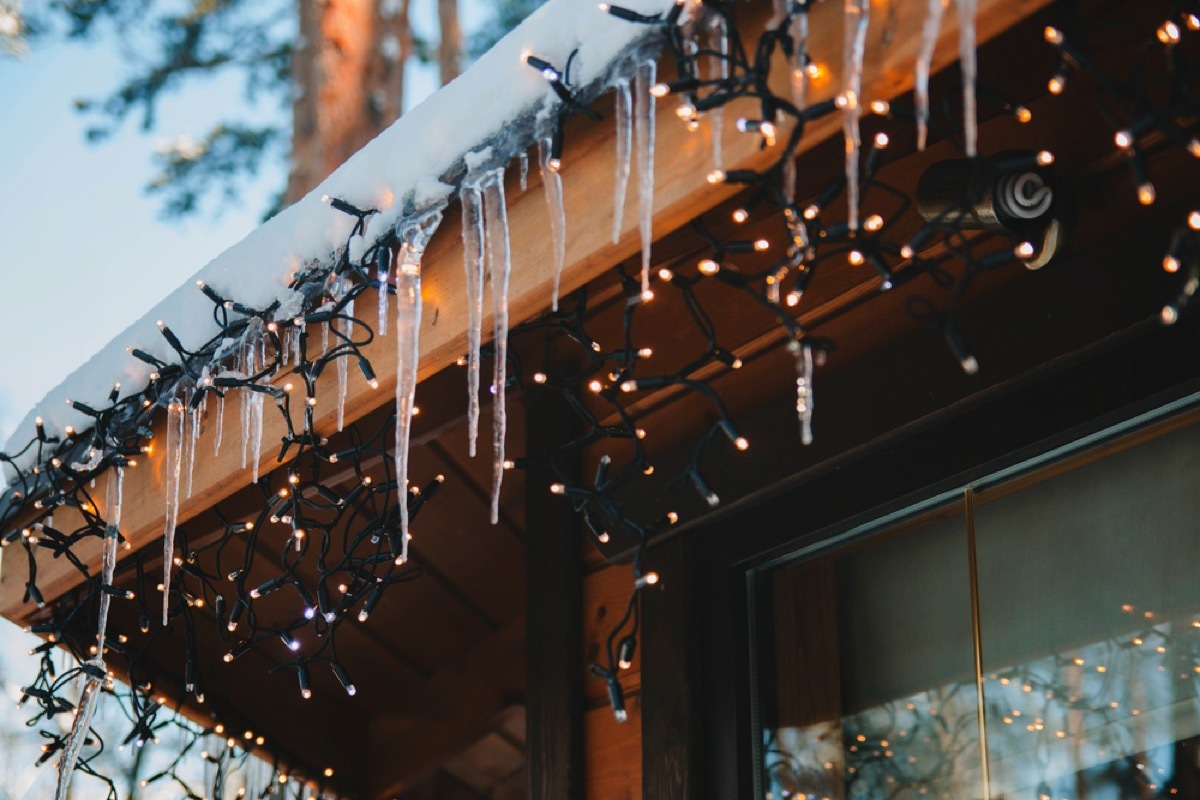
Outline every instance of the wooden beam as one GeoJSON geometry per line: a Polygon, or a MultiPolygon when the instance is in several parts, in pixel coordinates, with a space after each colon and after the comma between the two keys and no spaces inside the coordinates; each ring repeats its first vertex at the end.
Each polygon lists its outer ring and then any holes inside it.
{"type": "MultiPolygon", "coordinates": [[[[567,255],[561,283],[564,294],[580,287],[640,249],[636,213],[626,214],[623,234],[613,245],[607,220],[596,220],[596,197],[610,198],[615,164],[613,126],[577,120],[568,129],[563,174],[568,226],[567,255]]],[[[659,105],[654,225],[657,236],[675,229],[737,192],[737,186],[709,185],[704,179],[709,163],[709,137],[686,132],[666,102],[659,105]]],[[[420,378],[424,380],[456,360],[466,348],[466,313],[461,243],[452,209],[446,226],[433,240],[425,256],[420,378]]],[[[536,176],[524,194],[510,180],[508,210],[514,264],[510,292],[510,313],[513,324],[536,316],[549,302],[553,278],[543,259],[550,225],[536,176]]],[[[863,98],[891,98],[909,89],[926,3],[915,0],[888,0],[888,13],[878,14],[870,32],[863,74],[863,98]]],[[[123,532],[136,550],[162,536],[165,461],[161,447],[126,477],[123,532]]],[[[181,503],[180,520],[187,520],[247,484],[249,476],[241,467],[236,426],[232,423],[221,456],[196,458],[192,495],[181,503]]],[[[366,351],[379,376],[378,390],[354,378],[345,403],[346,417],[351,421],[389,402],[395,387],[396,340],[391,335],[378,338],[366,351]]],[[[1050,0],[980,0],[977,23],[978,41],[985,41],[1047,4],[1050,0]]],[[[22,603],[26,571],[25,559],[9,557],[0,578],[0,615],[19,623],[29,619],[35,609],[22,603]]],[[[742,135],[726,124],[724,155],[726,169],[761,169],[777,158],[777,151],[759,149],[757,137],[742,135]]],[[[81,582],[81,575],[61,559],[39,558],[39,588],[49,601],[81,582]]],[[[843,24],[839,3],[822,3],[810,11],[811,42],[840,42],[843,24]]],[[[270,469],[286,426],[268,407],[264,421],[261,469],[270,469]]],[[[832,97],[839,85],[839,52],[813,53],[828,66],[828,79],[813,86],[814,101],[832,97]]],[[[836,133],[842,120],[832,115],[812,123],[797,153],[836,133]]],[[[934,70],[954,61],[955,21],[948,17],[935,55],[934,70]]],[[[766,3],[746,8],[744,30],[748,38],[757,37],[770,13],[766,3]]],[[[333,431],[336,405],[326,400],[316,408],[316,430],[333,431]]],[[[88,566],[100,564],[99,542],[80,544],[76,553],[88,566]]],[[[329,374],[318,381],[318,398],[336,397],[335,375],[329,374]]],[[[56,515],[56,527],[69,530],[81,520],[65,509],[56,515]]],[[[199,442],[200,454],[213,452],[211,421],[199,442]]],[[[729,107],[726,117],[756,113],[751,103],[729,107]]],[[[787,69],[778,69],[778,92],[787,94],[787,69]]],[[[236,415],[236,400],[226,411],[231,423],[236,415]]],[[[364,295],[359,307],[371,307],[372,299],[364,295]]]]}
{"type": "Polygon", "coordinates": [[[442,764],[503,720],[508,709],[521,701],[525,684],[524,664],[525,632],[524,619],[517,619],[483,641],[463,659],[444,668],[420,685],[403,692],[406,702],[372,720],[369,740],[372,747],[368,779],[371,797],[392,797],[402,794],[434,774],[442,764]]]}
{"type": "MultiPolygon", "coordinates": [[[[584,653],[583,636],[582,540],[580,520],[567,499],[553,495],[544,488],[557,479],[553,472],[541,467],[531,469],[526,482],[527,602],[527,797],[531,800],[582,800],[584,787],[584,753],[583,730],[584,699],[582,659],[584,653]]],[[[579,418],[560,395],[543,387],[534,387],[527,395],[526,453],[536,455],[553,451],[559,443],[576,437],[579,418]]]]}

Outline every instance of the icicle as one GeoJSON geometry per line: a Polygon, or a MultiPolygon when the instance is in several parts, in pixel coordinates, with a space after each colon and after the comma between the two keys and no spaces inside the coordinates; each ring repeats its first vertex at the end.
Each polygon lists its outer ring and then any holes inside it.
{"type": "Polygon", "coordinates": [[[302,320],[300,324],[295,330],[292,338],[293,348],[292,362],[300,366],[302,345],[305,335],[305,327],[302,320]]]}
{"type": "MultiPolygon", "coordinates": [[[[75,716],[58,765],[58,779],[55,794],[55,800],[64,800],[68,797],[70,781],[96,710],[101,693],[102,680],[88,673],[84,673],[86,682],[76,709],[75,716]]],[[[86,662],[88,666],[104,674],[105,668],[103,660],[98,656],[86,662]]]]}
{"type": "Polygon", "coordinates": [[[262,446],[264,394],[255,390],[250,396],[250,426],[249,435],[251,450],[251,458],[252,482],[258,482],[262,446]]]}
{"type": "Polygon", "coordinates": [[[186,480],[184,486],[184,496],[191,498],[192,489],[195,460],[195,453],[201,431],[201,419],[202,413],[200,408],[191,409],[189,404],[188,416],[190,420],[187,439],[185,443],[187,456],[186,480]]]}
{"type": "Polygon", "coordinates": [[[478,185],[468,184],[461,190],[462,218],[462,236],[464,247],[464,267],[467,287],[468,341],[467,363],[468,371],[468,441],[470,458],[476,456],[480,408],[479,392],[480,380],[480,355],[485,265],[483,248],[484,236],[484,221],[481,191],[478,185]]]}
{"type": "Polygon", "coordinates": [[[632,96],[629,81],[621,77],[615,85],[616,153],[616,168],[614,192],[612,242],[616,244],[619,240],[622,231],[624,210],[631,168],[632,132],[632,96]]]}
{"type": "Polygon", "coordinates": [[[502,172],[498,171],[491,174],[484,185],[484,191],[488,260],[493,306],[494,332],[493,383],[493,480],[491,496],[491,523],[496,524],[499,518],[499,503],[505,456],[506,418],[505,396],[507,379],[508,295],[511,266],[510,244],[502,172]]]}
{"type": "Polygon", "coordinates": [[[389,289],[388,285],[390,266],[389,261],[384,259],[382,253],[377,265],[377,278],[379,282],[378,299],[378,328],[376,333],[381,336],[387,333],[387,313],[389,289]]]}
{"type": "Polygon", "coordinates": [[[915,70],[914,90],[916,105],[917,129],[917,145],[919,150],[924,150],[926,145],[929,115],[929,79],[933,57],[945,7],[949,0],[927,0],[927,7],[915,70]]]}
{"type": "Polygon", "coordinates": [[[442,218],[442,208],[438,207],[423,214],[402,232],[402,242],[396,272],[396,320],[397,354],[396,425],[394,454],[401,525],[401,561],[407,561],[408,545],[408,466],[411,429],[420,354],[419,340],[422,309],[421,284],[421,260],[425,249],[442,218]]]}
{"type": "Polygon", "coordinates": [[[639,178],[639,206],[642,253],[641,287],[644,296],[649,290],[649,277],[652,237],[654,177],[655,115],[655,98],[649,91],[656,81],[656,62],[648,59],[639,66],[635,79],[635,132],[639,178]]]}
{"type": "Polygon", "coordinates": [[[959,31],[959,50],[963,88],[964,138],[964,147],[967,157],[977,156],[977,126],[976,93],[977,69],[976,32],[977,0],[956,0],[959,31]]]}
{"type": "Polygon", "coordinates": [[[807,99],[809,75],[808,70],[808,51],[809,21],[807,8],[797,10],[792,19],[792,36],[794,43],[791,82],[793,103],[797,109],[803,111],[807,105],[807,99]]]}
{"type": "Polygon", "coordinates": [[[223,435],[223,424],[225,405],[225,396],[219,395],[217,401],[216,418],[214,438],[214,458],[219,456],[223,435]]]}
{"type": "Polygon", "coordinates": [[[554,262],[553,285],[551,301],[551,311],[558,311],[559,290],[561,275],[565,262],[565,232],[566,220],[561,176],[557,168],[551,168],[549,161],[552,150],[552,143],[550,137],[539,139],[538,145],[539,165],[545,193],[550,224],[554,262]]]}
{"type": "MultiPolygon", "coordinates": [[[[241,405],[240,409],[241,431],[241,466],[243,470],[247,467],[250,423],[250,397],[251,391],[243,386],[240,390],[241,405]]],[[[252,364],[253,350],[252,345],[245,345],[239,357],[239,371],[244,378],[253,372],[252,364]]]]}
{"type": "MultiPolygon", "coordinates": [[[[108,472],[105,513],[107,520],[102,566],[102,586],[111,586],[114,578],[122,501],[124,468],[119,466],[108,472]]],[[[97,640],[98,652],[102,657],[104,650],[111,595],[106,592],[101,592],[97,628],[97,640]]]]}
{"type": "Polygon", "coordinates": [[[176,399],[171,399],[167,409],[165,468],[166,472],[165,495],[166,501],[164,534],[163,593],[163,625],[168,625],[169,597],[170,582],[174,555],[174,540],[178,517],[184,420],[185,416],[183,404],[176,399]]]}
{"type": "Polygon", "coordinates": [[[845,79],[843,93],[838,99],[844,115],[846,189],[848,206],[848,227],[855,232],[859,226],[859,164],[861,141],[860,131],[862,70],[865,54],[866,37],[869,21],[869,0],[845,0],[844,52],[845,56],[844,75],[845,79]]]}
{"type": "Polygon", "coordinates": [[[767,24],[767,28],[772,30],[782,25],[787,17],[787,7],[792,4],[786,0],[772,0],[775,8],[775,12],[772,16],[767,24]]]}
{"type": "MultiPolygon", "coordinates": [[[[729,39],[727,21],[722,14],[713,14],[708,24],[709,49],[718,55],[713,56],[713,78],[722,81],[728,80],[730,73],[730,63],[727,57],[729,53],[729,39]]],[[[722,106],[717,106],[709,111],[709,115],[713,166],[717,170],[723,168],[723,153],[724,111],[722,106]]]]}
{"type": "Polygon", "coordinates": [[[529,160],[528,153],[523,150],[518,154],[519,164],[519,185],[522,192],[527,191],[527,185],[529,166],[529,160]]]}
{"type": "Polygon", "coordinates": [[[795,354],[797,371],[797,399],[796,406],[800,428],[801,441],[805,445],[811,445],[813,440],[812,429],[812,418],[814,401],[813,392],[813,372],[814,360],[811,346],[797,342],[793,342],[789,349],[795,354]]]}
{"type": "Polygon", "coordinates": [[[339,432],[343,430],[344,426],[344,410],[348,384],[348,362],[349,358],[348,354],[343,354],[336,359],[337,384],[337,404],[336,427],[339,432]]]}

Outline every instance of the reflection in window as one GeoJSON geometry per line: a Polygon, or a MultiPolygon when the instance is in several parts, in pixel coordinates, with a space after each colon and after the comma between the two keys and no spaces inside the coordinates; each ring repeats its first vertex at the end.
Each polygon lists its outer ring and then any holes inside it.
{"type": "Polygon", "coordinates": [[[1101,459],[1095,453],[1037,476],[979,492],[972,515],[977,541],[979,629],[972,631],[966,517],[961,502],[933,517],[759,576],[759,707],[763,752],[760,787],[764,797],[833,800],[936,798],[940,800],[1175,800],[1200,797],[1200,490],[1200,425],[1134,444],[1111,446],[1101,459]],[[972,652],[976,635],[983,650],[983,675],[977,676],[972,652]],[[983,688],[984,740],[981,744],[977,677],[983,688]]]}

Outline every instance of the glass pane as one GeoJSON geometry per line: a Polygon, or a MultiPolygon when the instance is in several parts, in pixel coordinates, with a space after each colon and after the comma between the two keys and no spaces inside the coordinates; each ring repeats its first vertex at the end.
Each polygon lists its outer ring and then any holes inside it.
{"type": "Polygon", "coordinates": [[[1200,428],[1192,427],[1133,447],[1027,487],[1003,487],[993,501],[981,494],[976,510],[987,729],[992,797],[1064,800],[1200,797],[1197,751],[1200,743],[1200,707],[1197,703],[1200,647],[1200,534],[1200,428]]]}
{"type": "Polygon", "coordinates": [[[759,584],[766,595],[758,605],[764,633],[759,663],[764,758],[762,784],[764,797],[815,800],[942,798],[956,800],[980,796],[981,781],[965,526],[960,507],[886,536],[772,571],[759,584]]]}

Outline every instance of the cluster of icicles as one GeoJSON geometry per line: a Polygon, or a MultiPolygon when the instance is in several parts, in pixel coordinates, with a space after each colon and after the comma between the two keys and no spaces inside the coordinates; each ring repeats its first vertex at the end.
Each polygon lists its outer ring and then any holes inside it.
{"type": "MultiPolygon", "coordinates": [[[[490,149],[467,155],[468,172],[460,187],[468,318],[468,432],[470,456],[476,456],[480,417],[481,355],[485,283],[492,297],[494,355],[490,389],[493,399],[491,522],[497,522],[505,462],[508,308],[508,293],[512,264],[504,187],[505,163],[498,163],[490,149]]],[[[418,373],[422,254],[443,217],[444,203],[400,225],[400,250],[394,266],[382,259],[376,276],[382,285],[395,281],[395,311],[389,309],[389,292],[380,290],[378,334],[385,334],[394,313],[397,356],[395,468],[400,487],[407,485],[409,447],[418,373]]],[[[613,243],[622,235],[627,187],[636,162],[642,291],[649,292],[654,191],[655,125],[655,60],[638,61],[632,73],[615,78],[616,166],[612,220],[613,243]]],[[[165,623],[180,497],[190,496],[200,423],[208,398],[194,408],[186,396],[171,400],[167,406],[163,618],[165,623]]],[[[858,182],[862,80],[870,11],[870,0],[845,0],[844,87],[836,101],[843,114],[849,228],[858,228],[858,182]]],[[[549,213],[553,277],[552,308],[557,309],[560,281],[566,258],[567,229],[560,164],[551,155],[551,139],[545,136],[536,142],[540,173],[549,213]]],[[[967,156],[976,154],[975,79],[976,75],[975,24],[977,0],[956,0],[963,79],[964,141],[967,156]]],[[[914,76],[919,147],[924,148],[929,116],[929,78],[946,0],[928,0],[914,76]]],[[[60,763],[57,800],[63,800],[95,709],[105,668],[97,655],[60,763]]],[[[808,94],[808,12],[790,10],[789,0],[776,0],[776,25],[789,24],[794,43],[793,102],[803,110],[808,94]]],[[[266,392],[242,389],[240,412],[242,465],[257,482],[262,453],[263,409],[266,392]]],[[[804,445],[812,442],[813,350],[796,342],[797,410],[804,445]]],[[[257,375],[269,366],[262,324],[256,321],[242,339],[231,374],[245,379],[257,375]]],[[[117,469],[109,488],[110,530],[104,549],[104,581],[111,584],[120,515],[122,469],[117,469]]],[[[717,54],[712,79],[729,78],[729,34],[719,14],[706,26],[710,49],[717,54]]],[[[343,428],[348,356],[337,359],[337,428],[343,428]]],[[[710,111],[714,166],[722,168],[722,110],[719,106],[710,111]]],[[[216,399],[214,455],[222,448],[225,398],[216,399]]],[[[294,347],[298,359],[300,328],[284,330],[283,365],[294,347]]],[[[406,503],[400,502],[402,558],[407,559],[408,516],[406,503]]],[[[102,597],[99,624],[99,652],[103,654],[108,598],[102,597]]],[[[348,288],[347,278],[332,276],[327,289],[335,299],[348,288]]],[[[529,157],[520,152],[520,188],[525,191],[529,157]]],[[[785,195],[794,195],[794,168],[785,175],[785,195]]],[[[328,324],[322,335],[328,346],[328,324]]]]}

